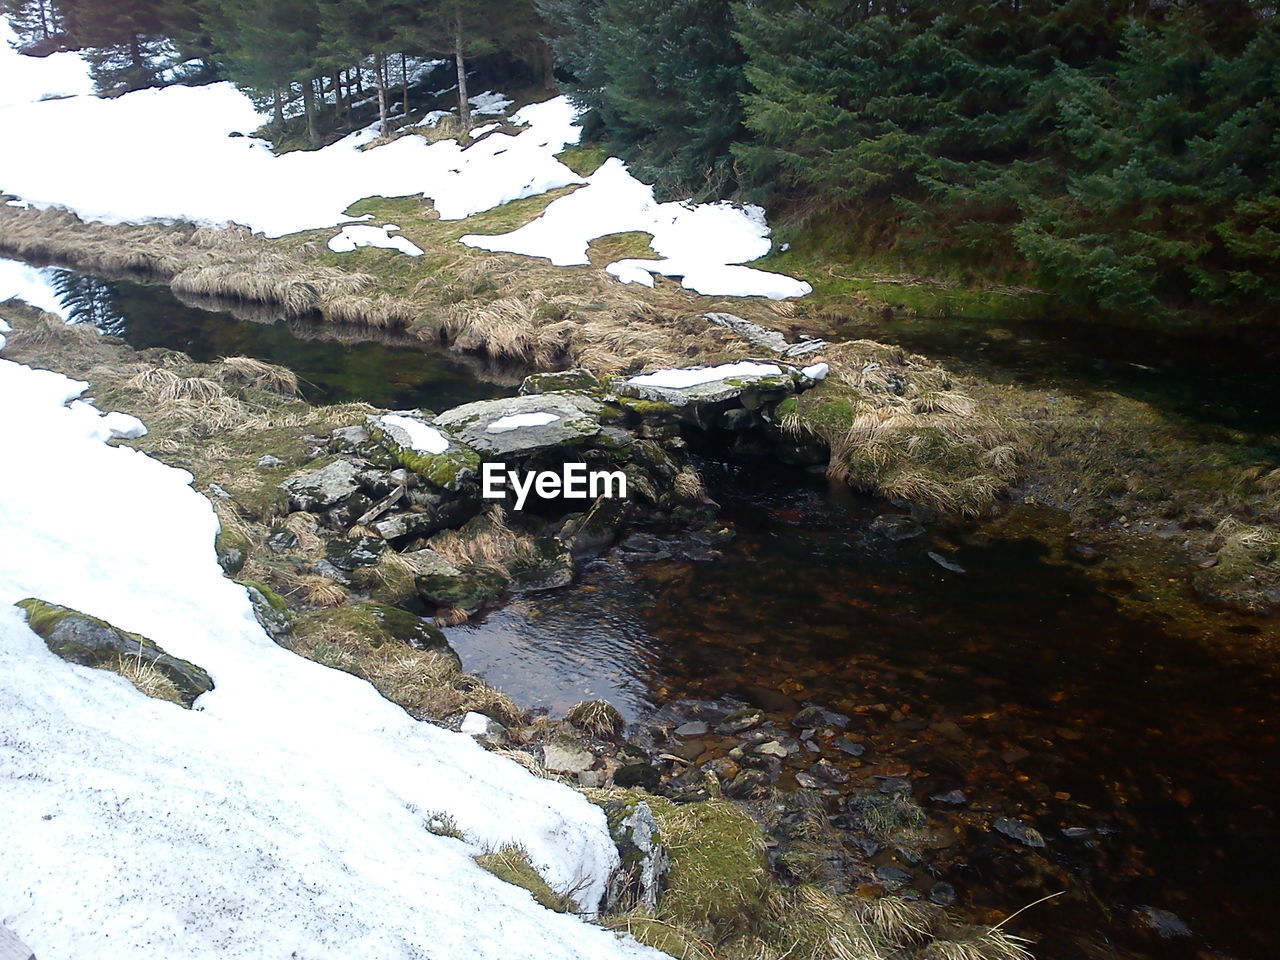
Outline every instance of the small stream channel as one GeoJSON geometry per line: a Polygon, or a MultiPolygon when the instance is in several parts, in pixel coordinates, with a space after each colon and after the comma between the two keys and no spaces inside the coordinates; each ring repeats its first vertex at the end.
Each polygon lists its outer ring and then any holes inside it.
{"type": "MultiPolygon", "coordinates": [[[[715,560],[628,562],[616,553],[587,565],[578,584],[525,598],[448,633],[466,665],[526,704],[558,714],[579,700],[606,696],[635,722],[672,699],[735,696],[779,710],[811,700],[852,716],[851,736],[867,747],[854,783],[885,765],[907,766],[917,797],[955,833],[945,877],[959,892],[959,905],[994,916],[1062,889],[1072,892],[1023,915],[1011,929],[1038,939],[1037,957],[1271,958],[1280,928],[1272,903],[1280,848],[1274,809],[1280,778],[1276,730],[1280,683],[1261,650],[1276,650],[1280,632],[1273,620],[1211,610],[1193,598],[1175,561],[1158,551],[1113,558],[1073,558],[1059,517],[1019,507],[997,527],[954,525],[896,544],[869,533],[871,519],[890,507],[828,486],[813,474],[709,464],[709,487],[738,536],[715,560]],[[1040,829],[1046,847],[1031,851],[988,828],[998,816],[1020,817],[1040,829]],[[952,810],[927,798],[963,791],[963,810],[952,810]],[[943,568],[931,551],[965,572],[943,568]]],[[[308,339],[296,324],[251,323],[178,303],[164,287],[65,276],[63,285],[81,291],[81,315],[135,345],[182,349],[201,360],[242,353],[293,367],[315,401],[363,399],[380,406],[440,408],[514,390],[478,376],[476,368],[415,346],[308,339]]],[[[1052,373],[1063,380],[1098,372],[1098,386],[1160,392],[1160,371],[1119,353],[1099,371],[1076,350],[1054,350],[1051,337],[1018,342],[998,333],[968,363],[1005,365],[1011,376],[1044,377],[1042,359],[1057,356],[1052,373]]],[[[1190,359],[1162,381],[1205,425],[1266,432],[1277,426],[1275,395],[1251,380],[1213,413],[1207,397],[1230,387],[1227,378],[1196,386],[1190,359]]],[[[900,342],[924,350],[931,339],[957,347],[961,328],[919,327],[900,342]]]]}

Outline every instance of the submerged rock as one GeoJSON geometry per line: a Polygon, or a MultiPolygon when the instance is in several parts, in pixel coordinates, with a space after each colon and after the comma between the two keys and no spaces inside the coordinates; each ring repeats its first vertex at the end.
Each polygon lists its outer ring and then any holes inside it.
{"type": "Polygon", "coordinates": [[[213,689],[213,680],[202,668],[169,654],[145,637],[119,629],[107,622],[72,609],[29,597],[15,604],[27,613],[29,627],[42,638],[51,652],[68,661],[89,667],[119,671],[122,659],[134,660],[157,671],[173,684],[183,705],[190,708],[197,697],[213,689]]]}

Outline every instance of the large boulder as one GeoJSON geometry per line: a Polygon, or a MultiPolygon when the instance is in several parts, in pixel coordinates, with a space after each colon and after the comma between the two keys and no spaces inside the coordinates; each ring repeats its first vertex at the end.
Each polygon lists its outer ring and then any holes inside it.
{"type": "Polygon", "coordinates": [[[489,460],[521,460],[558,448],[570,449],[590,446],[602,431],[602,418],[608,418],[608,408],[600,401],[580,393],[547,393],[473,402],[450,410],[436,417],[436,424],[449,430],[489,460]]]}
{"type": "Polygon", "coordinates": [[[85,666],[119,672],[124,659],[135,659],[160,673],[173,684],[183,705],[189,708],[198,696],[213,689],[214,684],[207,672],[192,663],[170,655],[146,638],[117,628],[107,622],[72,609],[29,597],[15,604],[27,613],[29,627],[40,636],[51,651],[65,660],[85,666]]]}
{"type": "Polygon", "coordinates": [[[697,405],[720,404],[735,400],[744,401],[742,405],[752,409],[759,404],[751,401],[752,396],[777,394],[777,400],[812,384],[815,380],[793,366],[781,363],[745,360],[721,365],[660,370],[634,376],[614,378],[609,385],[618,396],[669,404],[679,409],[697,405]]]}
{"type": "Polygon", "coordinates": [[[450,491],[458,491],[469,482],[475,480],[481,459],[473,448],[458,440],[436,424],[411,411],[368,418],[369,431],[402,465],[413,471],[437,487],[450,491]]]}

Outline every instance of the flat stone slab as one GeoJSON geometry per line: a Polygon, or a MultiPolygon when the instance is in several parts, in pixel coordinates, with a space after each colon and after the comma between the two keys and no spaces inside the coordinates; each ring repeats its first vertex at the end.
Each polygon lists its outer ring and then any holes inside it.
{"type": "Polygon", "coordinates": [[[313,511],[332,506],[346,500],[360,491],[359,477],[360,468],[350,461],[340,459],[322,468],[294,475],[283,482],[281,487],[289,497],[291,505],[298,510],[313,511]]]}
{"type": "Polygon", "coordinates": [[[796,392],[804,381],[803,374],[789,365],[748,360],[714,366],[666,369],[612,381],[611,386],[619,395],[644,400],[668,403],[678,408],[731,401],[750,391],[773,391],[796,392]]]}
{"type": "Polygon", "coordinates": [[[370,417],[367,425],[375,437],[396,457],[397,461],[438,487],[454,492],[476,476],[480,460],[475,450],[461,442],[437,425],[411,412],[370,417]]]}
{"type": "Polygon", "coordinates": [[[452,409],[438,416],[435,422],[486,457],[496,459],[506,458],[519,459],[557,447],[575,447],[593,439],[602,432],[601,416],[606,410],[601,402],[585,395],[570,393],[551,393],[478,401],[452,409]]]}
{"type": "Polygon", "coordinates": [[[781,332],[761,325],[729,313],[713,312],[704,315],[711,322],[731,330],[758,347],[769,351],[781,357],[796,357],[829,347],[828,341],[815,338],[808,338],[792,343],[781,332]]]}

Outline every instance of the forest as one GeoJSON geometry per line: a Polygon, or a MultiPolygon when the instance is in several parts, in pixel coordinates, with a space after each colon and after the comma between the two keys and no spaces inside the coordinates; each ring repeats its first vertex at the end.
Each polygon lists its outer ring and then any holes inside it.
{"type": "Polygon", "coordinates": [[[527,87],[558,85],[588,112],[587,132],[670,198],[746,200],[768,204],[782,239],[821,248],[825,258],[891,258],[896,267],[970,280],[1023,284],[1045,290],[1076,313],[1162,326],[1267,326],[1280,300],[1280,45],[1273,4],[1252,0],[1182,3],[1105,0],[964,0],[843,3],[830,0],[485,0],[200,0],[5,0],[5,10],[31,51],[89,50],[100,87],[117,92],[168,81],[229,78],[274,109],[277,125],[291,112],[305,118],[307,140],[318,144],[324,131],[351,127],[352,104],[375,95],[385,133],[395,98],[406,117],[416,66],[433,57],[453,61],[463,128],[469,127],[467,76],[478,62],[527,87]]]}

